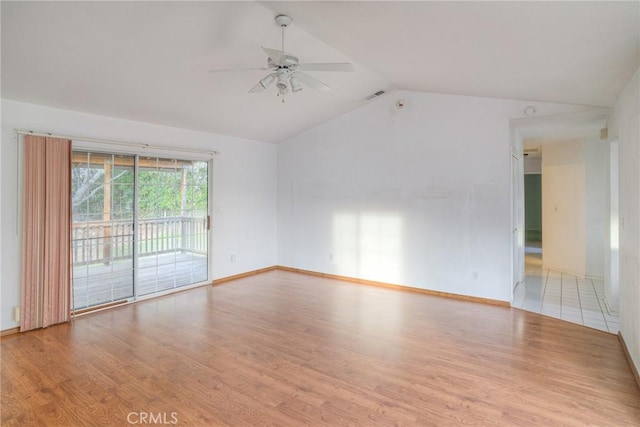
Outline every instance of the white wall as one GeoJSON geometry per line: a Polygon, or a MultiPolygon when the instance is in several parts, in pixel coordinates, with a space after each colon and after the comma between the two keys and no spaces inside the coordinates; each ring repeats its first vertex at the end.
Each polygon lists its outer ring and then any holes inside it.
{"type": "Polygon", "coordinates": [[[585,212],[585,272],[587,276],[603,279],[605,274],[605,257],[607,234],[609,230],[609,223],[610,213],[608,208],[609,204],[610,192],[608,187],[609,159],[609,145],[607,140],[585,140],[585,212]]]}
{"type": "Polygon", "coordinates": [[[620,220],[619,211],[619,145],[617,140],[610,141],[609,158],[609,191],[610,191],[608,204],[609,214],[609,233],[606,234],[605,241],[605,299],[609,309],[614,312],[619,312],[619,275],[620,271],[619,254],[619,225],[620,220]]]}
{"type": "Polygon", "coordinates": [[[1,180],[0,186],[2,192],[1,221],[2,239],[0,243],[2,268],[0,325],[3,330],[17,325],[12,318],[12,307],[19,305],[20,259],[20,243],[19,220],[17,216],[18,155],[14,129],[21,129],[108,140],[141,142],[170,147],[219,150],[222,154],[214,159],[213,175],[213,279],[276,265],[276,233],[277,225],[276,184],[277,147],[273,144],[98,116],[3,100],[2,107],[1,180]],[[230,263],[230,254],[236,254],[236,263],[230,263]]]}
{"type": "Polygon", "coordinates": [[[638,69],[623,91],[616,104],[609,122],[609,136],[611,140],[617,139],[619,144],[619,213],[620,217],[619,232],[620,281],[619,286],[619,301],[620,332],[627,345],[637,370],[640,371],[640,166],[640,71],[638,69]]]}
{"type": "Polygon", "coordinates": [[[608,191],[607,187],[608,155],[608,146],[605,141],[579,140],[546,142],[542,148],[543,263],[545,267],[560,271],[597,277],[604,277],[605,239],[608,228],[608,191]]]}
{"type": "MultiPolygon", "coordinates": [[[[521,117],[528,102],[401,91],[389,95],[283,142],[278,147],[278,260],[282,265],[322,272],[506,301],[511,301],[511,159],[509,118],[521,117]],[[395,108],[395,101],[400,98],[406,99],[406,107],[400,111],[395,108]]],[[[535,103],[540,115],[576,111],[583,107],[535,103]]]]}
{"type": "Polygon", "coordinates": [[[560,271],[583,275],[585,274],[585,176],[584,147],[582,141],[577,140],[569,141],[556,141],[545,144],[542,148],[542,212],[543,236],[542,247],[544,267],[560,271]]]}
{"type": "Polygon", "coordinates": [[[542,169],[542,165],[541,163],[542,157],[538,155],[538,156],[529,155],[529,156],[524,157],[524,174],[540,174],[542,169]]]}

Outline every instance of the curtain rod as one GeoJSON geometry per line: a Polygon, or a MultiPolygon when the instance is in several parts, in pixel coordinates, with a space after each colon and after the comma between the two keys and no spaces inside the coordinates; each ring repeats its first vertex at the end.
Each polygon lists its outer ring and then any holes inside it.
{"type": "Polygon", "coordinates": [[[217,156],[221,153],[216,150],[209,150],[211,151],[180,148],[175,148],[159,146],[143,143],[138,143],[115,141],[101,139],[78,137],[77,136],[59,135],[48,133],[20,130],[16,129],[15,132],[19,135],[27,135],[47,137],[65,139],[105,144],[126,146],[144,149],[159,150],[200,154],[205,154],[213,156],[217,156]]]}

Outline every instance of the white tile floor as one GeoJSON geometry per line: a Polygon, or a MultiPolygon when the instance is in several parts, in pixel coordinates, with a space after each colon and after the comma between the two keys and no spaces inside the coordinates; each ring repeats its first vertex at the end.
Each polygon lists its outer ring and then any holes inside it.
{"type": "Polygon", "coordinates": [[[526,254],[525,281],[519,284],[514,291],[513,307],[519,308],[616,334],[619,328],[619,320],[617,314],[609,313],[604,301],[604,284],[602,280],[582,277],[543,268],[540,255],[533,253],[526,254]]]}

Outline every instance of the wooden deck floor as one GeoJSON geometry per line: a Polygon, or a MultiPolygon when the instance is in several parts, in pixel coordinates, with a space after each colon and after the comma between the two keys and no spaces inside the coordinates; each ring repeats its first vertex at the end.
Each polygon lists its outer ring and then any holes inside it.
{"type": "Polygon", "coordinates": [[[487,305],[361,285],[279,271],[274,271],[221,285],[203,287],[77,318],[71,323],[3,338],[2,343],[1,389],[2,399],[0,422],[3,426],[126,425],[143,413],[176,418],[179,426],[323,425],[407,425],[414,426],[473,425],[620,426],[640,423],[640,393],[615,335],[522,310],[487,305]]]}
{"type": "MultiPolygon", "coordinates": [[[[134,274],[132,260],[118,260],[108,264],[103,263],[75,266],[73,270],[73,278],[72,282],[74,309],[80,309],[132,297],[134,295],[133,278],[134,274]]],[[[207,280],[207,259],[205,255],[181,252],[175,252],[162,254],[155,256],[145,256],[139,258],[138,273],[138,295],[143,295],[175,288],[207,280]]]]}

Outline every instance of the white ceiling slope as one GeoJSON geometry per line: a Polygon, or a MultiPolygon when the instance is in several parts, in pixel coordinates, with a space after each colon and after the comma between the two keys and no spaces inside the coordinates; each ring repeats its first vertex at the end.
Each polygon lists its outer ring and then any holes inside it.
{"type": "Polygon", "coordinates": [[[582,2],[569,1],[447,2],[415,1],[349,2],[266,2],[272,9],[289,13],[309,32],[386,78],[399,89],[600,106],[611,106],[640,64],[640,1],[604,1],[582,2]]]}
{"type": "Polygon", "coordinates": [[[266,141],[279,141],[363,104],[366,96],[380,89],[400,88],[410,90],[603,106],[611,106],[640,63],[640,2],[352,2],[348,1],[250,2],[2,2],[2,97],[41,105],[266,141]],[[356,73],[312,73],[335,89],[319,93],[308,88],[280,103],[273,90],[257,94],[246,93],[266,72],[254,71],[210,75],[210,68],[264,66],[265,58],[260,46],[279,48],[281,32],[272,19],[276,13],[289,13],[295,20],[287,32],[286,50],[297,54],[303,62],[354,62],[356,73]]]}
{"type": "MultiPolygon", "coordinates": [[[[260,70],[210,74],[211,68],[266,67],[266,57],[260,46],[281,48],[281,32],[274,20],[274,13],[256,2],[31,2],[9,3],[2,0],[2,94],[4,98],[71,110],[265,141],[276,142],[352,109],[374,91],[387,86],[387,82],[358,64],[354,73],[309,72],[335,89],[326,93],[306,88],[301,92],[286,97],[283,105],[273,89],[254,95],[247,92],[268,72],[260,70]]],[[[302,62],[349,62],[349,58],[302,30],[294,21],[286,36],[286,50],[296,53],[302,62]]]]}

